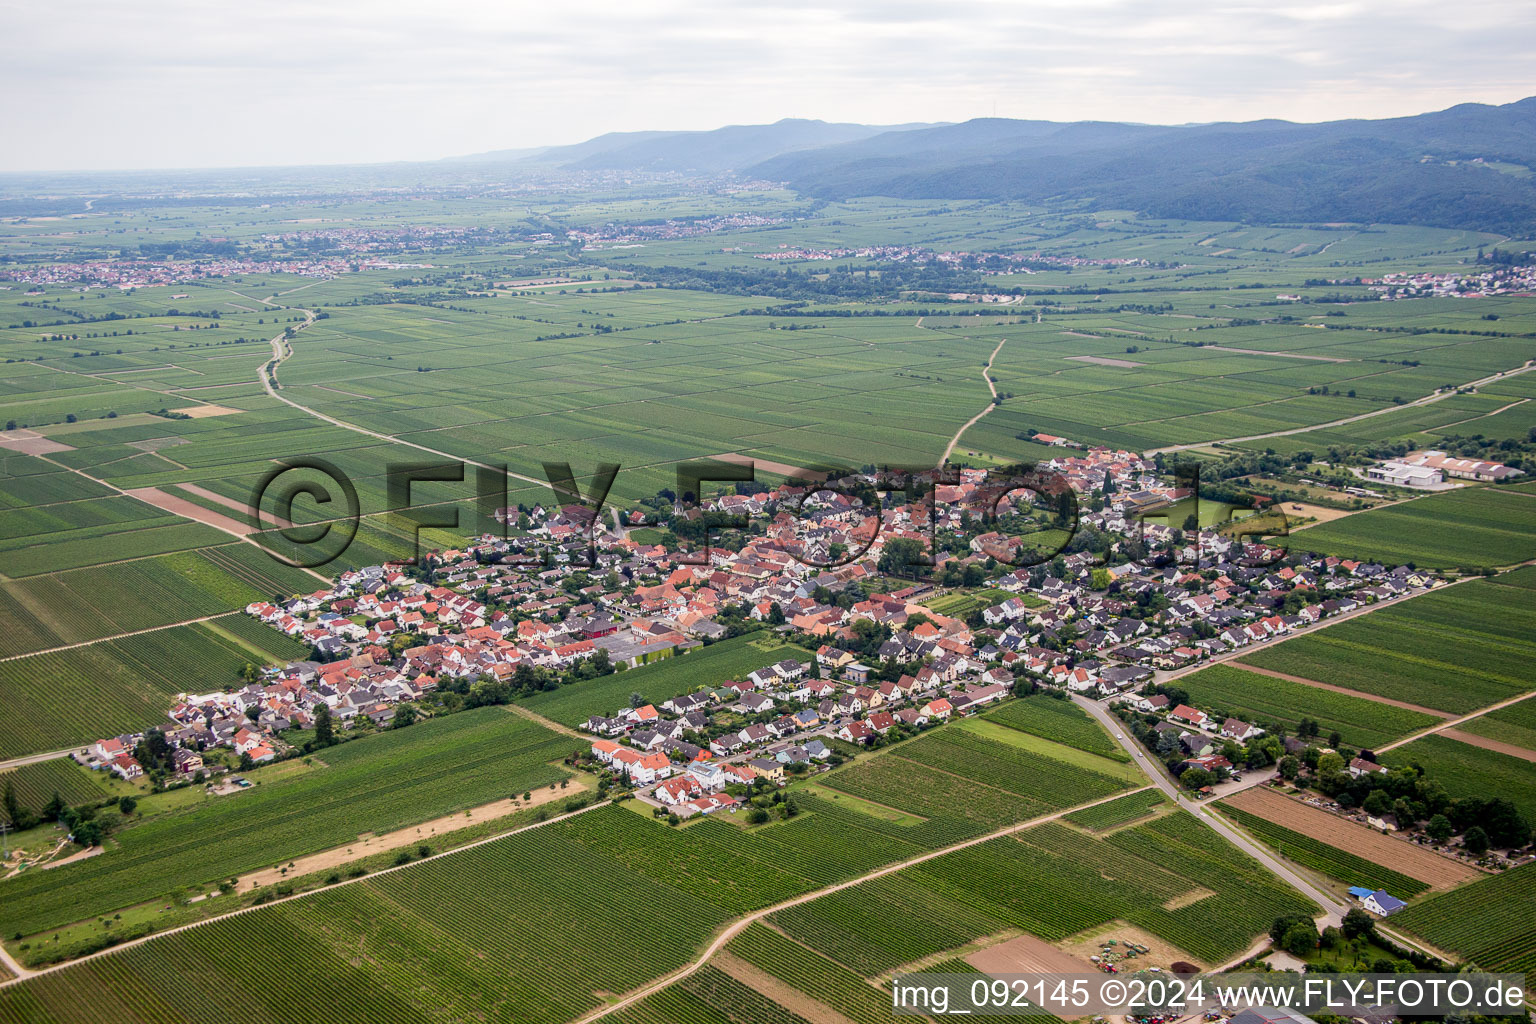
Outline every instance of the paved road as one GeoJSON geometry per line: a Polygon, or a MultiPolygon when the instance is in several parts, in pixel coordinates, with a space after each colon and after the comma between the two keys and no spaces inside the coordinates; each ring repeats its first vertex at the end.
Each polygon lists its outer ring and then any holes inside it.
{"type": "Polygon", "coordinates": [[[0,771],[6,771],[26,765],[66,757],[83,748],[77,747],[72,747],[66,749],[33,754],[4,761],[0,761],[0,771]]]}
{"type": "MultiPolygon", "coordinates": [[[[1134,762],[1176,805],[1192,814],[1194,818],[1252,857],[1273,874],[1326,910],[1323,925],[1338,925],[1351,907],[1318,888],[1268,851],[1209,810],[1207,806],[1190,799],[1168,778],[1161,765],[1153,761],[1133,738],[1126,733],[1123,723],[1100,704],[1075,694],[1072,699],[1109,730],[1123,748],[1132,755],[1134,762]]],[[[1377,929],[1403,946],[1422,949],[1422,944],[1388,928],[1378,920],[1377,929]]]]}
{"type": "Polygon", "coordinates": [[[1328,911],[1331,923],[1337,923],[1350,908],[1316,887],[1238,831],[1207,811],[1206,806],[1188,798],[1167,776],[1160,764],[1153,761],[1133,738],[1126,733],[1124,724],[1099,703],[1080,696],[1074,696],[1073,700],[1111,732],[1118,742],[1133,758],[1135,763],[1173,802],[1259,862],[1278,877],[1328,911]]]}

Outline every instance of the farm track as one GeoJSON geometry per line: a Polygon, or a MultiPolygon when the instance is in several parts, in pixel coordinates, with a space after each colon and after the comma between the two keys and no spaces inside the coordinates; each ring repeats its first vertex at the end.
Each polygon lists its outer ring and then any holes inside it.
{"type": "Polygon", "coordinates": [[[959,428],[946,447],[938,462],[938,466],[943,466],[947,461],[964,434],[968,430],[997,407],[997,391],[992,379],[991,373],[994,361],[1005,343],[1007,338],[999,341],[985,364],[983,378],[994,400],[959,428]]]}
{"type": "Polygon", "coordinates": [[[1536,762],[1536,751],[1513,744],[1452,728],[1441,731],[1440,735],[1473,746],[1529,761],[1536,762]]]}
{"type": "Polygon", "coordinates": [[[700,956],[691,963],[630,993],[618,1001],[599,1008],[576,1020],[573,1024],[588,1024],[629,1006],[695,973],[748,926],[773,914],[967,848],[975,846],[1059,819],[1068,814],[1115,800],[1129,794],[1122,792],[1104,798],[1061,810],[919,855],[789,899],[738,918],[723,929],[700,956]]]}
{"type": "MultiPolygon", "coordinates": [[[[139,501],[144,500],[134,496],[129,489],[122,488],[106,480],[91,475],[82,470],[43,456],[33,456],[43,461],[77,475],[92,482],[111,489],[121,496],[132,498],[139,501]]],[[[243,543],[247,543],[266,554],[271,553],[252,537],[242,534],[235,534],[236,538],[243,543]]],[[[331,581],[313,569],[303,568],[303,571],[328,585],[331,581]]],[[[158,556],[157,554],[121,560],[129,561],[158,556]]],[[[114,564],[111,562],[99,562],[95,565],[114,564]]]]}
{"type": "MultiPolygon", "coordinates": [[[[294,401],[280,393],[281,385],[277,383],[277,373],[281,364],[293,355],[293,347],[287,342],[286,330],[269,340],[272,350],[271,358],[261,366],[258,372],[261,384],[268,396],[326,423],[389,443],[405,446],[450,460],[492,471],[503,472],[510,477],[543,487],[549,485],[548,481],[515,473],[390,435],[378,432],[332,417],[294,401]]],[[[297,307],[278,306],[282,309],[297,308],[305,314],[305,320],[294,328],[295,334],[316,322],[316,310],[297,307]]]]}
{"type": "Polygon", "coordinates": [[[1279,437],[1293,436],[1350,424],[1399,410],[1430,405],[1461,393],[1464,389],[1477,387],[1528,372],[1536,368],[1536,361],[1528,360],[1525,364],[1512,370],[1502,371],[1467,383],[1445,391],[1439,391],[1401,405],[1392,405],[1365,413],[1329,422],[1247,436],[1207,440],[1199,442],[1174,445],[1146,450],[1144,454],[1149,456],[1172,453],[1215,444],[1236,444],[1279,437]]]}
{"type": "MultiPolygon", "coordinates": [[[[92,645],[199,623],[228,617],[239,613],[232,610],[212,614],[177,622],[114,634],[97,638],[14,655],[0,657],[0,663],[9,662],[88,646],[92,645]]],[[[14,762],[2,762],[1,768],[14,762]]]]}
{"type": "Polygon", "coordinates": [[[72,747],[70,748],[27,755],[3,761],[0,761],[0,772],[6,771],[26,765],[66,757],[79,748],[72,747]]]}
{"type": "Polygon", "coordinates": [[[367,881],[496,842],[520,833],[566,820],[607,805],[609,801],[600,801],[579,809],[501,833],[402,865],[385,868],[356,878],[351,878],[329,885],[221,914],[128,941],[78,958],[35,970],[21,966],[0,944],[0,957],[19,977],[0,982],[0,989],[27,978],[48,974],[162,938],[204,926],[219,921],[259,911],[264,908],[306,898],[312,895],[333,891],[344,886],[367,881]]]}
{"type": "Polygon", "coordinates": [[[1341,686],[1254,666],[1243,662],[1240,658],[1233,661],[1233,665],[1246,671],[1345,695],[1369,700],[1379,703],[1444,719],[1454,718],[1452,713],[1341,686]]]}
{"type": "Polygon", "coordinates": [[[1536,690],[1529,690],[1461,716],[1449,719],[1423,730],[1377,748],[1377,752],[1384,752],[1407,744],[1421,738],[1453,729],[1457,726],[1503,708],[1516,704],[1536,695],[1536,690]]]}

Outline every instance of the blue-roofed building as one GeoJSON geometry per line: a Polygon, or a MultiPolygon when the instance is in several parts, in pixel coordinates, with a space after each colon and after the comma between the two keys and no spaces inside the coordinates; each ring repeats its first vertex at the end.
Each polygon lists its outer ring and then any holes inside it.
{"type": "Polygon", "coordinates": [[[1375,890],[1367,887],[1355,886],[1348,889],[1349,894],[1358,900],[1362,900],[1366,897],[1374,894],[1375,890]]]}
{"type": "Polygon", "coordinates": [[[1378,890],[1361,899],[1364,908],[1381,916],[1389,916],[1407,905],[1404,902],[1390,895],[1384,890],[1378,890]]]}

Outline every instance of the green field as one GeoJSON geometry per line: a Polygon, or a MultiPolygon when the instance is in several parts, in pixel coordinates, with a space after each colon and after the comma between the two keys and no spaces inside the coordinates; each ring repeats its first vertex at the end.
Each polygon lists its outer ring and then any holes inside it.
{"type": "Polygon", "coordinates": [[[1429,890],[1428,884],[1305,835],[1237,808],[1222,804],[1220,810],[1268,845],[1282,853],[1286,858],[1314,869],[1349,886],[1363,886],[1373,889],[1385,889],[1398,898],[1405,900],[1429,890]]]}
{"type": "Polygon", "coordinates": [[[640,693],[653,704],[706,687],[744,678],[751,672],[789,658],[806,661],[811,653],[768,636],[760,634],[738,637],[631,670],[546,691],[517,702],[550,719],[576,727],[594,715],[608,715],[630,706],[631,693],[640,693]]]}
{"type": "Polygon", "coordinates": [[[212,798],[183,812],[160,815],[122,831],[118,846],[98,856],[61,868],[0,882],[0,931],[30,934],[161,896],[178,887],[211,882],[305,854],[345,844],[364,832],[382,832],[482,804],[566,778],[565,772],[546,763],[566,754],[572,742],[503,709],[482,709],[343,744],[319,755],[326,767],[265,783],[231,796],[212,798]]]}
{"type": "Polygon", "coordinates": [[[1307,903],[1187,815],[1175,813],[1097,840],[1055,823],[1043,824],[1016,837],[1000,838],[772,915],[769,921],[794,939],[868,977],[1015,927],[1054,942],[1117,918],[1131,921],[1164,938],[1201,961],[1219,962],[1242,949],[1280,913],[1311,912],[1307,903]],[[1202,887],[1218,894],[1169,912],[1161,905],[1202,887]],[[889,927],[891,907],[903,907],[901,928],[889,927]]]}
{"type": "MultiPolygon", "coordinates": [[[[108,795],[92,773],[67,759],[51,759],[0,771],[0,792],[12,786],[22,808],[37,814],[57,793],[66,804],[76,805],[100,801],[108,795]]],[[[0,819],[5,819],[5,810],[0,806],[0,819]]]]}
{"type": "Polygon", "coordinates": [[[314,588],[318,579],[275,562],[249,545],[235,544],[43,575],[0,583],[0,606],[10,627],[0,638],[0,658],[174,623],[239,609],[250,603],[314,588]]]}
{"type": "Polygon", "coordinates": [[[1057,699],[1045,694],[1035,694],[1016,699],[982,716],[985,720],[1120,761],[1129,762],[1130,757],[1096,722],[1069,700],[1057,699]]]}
{"type": "Polygon", "coordinates": [[[1529,663],[1536,654],[1536,608],[1529,602],[1509,599],[1512,590],[1487,579],[1452,585],[1242,656],[1243,660],[1255,666],[1454,713],[1465,713],[1531,689],[1529,663]]]}
{"type": "Polygon", "coordinates": [[[1289,733],[1304,716],[1318,723],[1324,736],[1337,730],[1348,745],[1369,749],[1438,723],[1437,717],[1249,671],[1235,665],[1218,664],[1179,678],[1176,685],[1188,692],[1194,705],[1218,717],[1233,716],[1271,730],[1280,725],[1289,733]]]}
{"type": "Polygon", "coordinates": [[[1529,698],[1518,703],[1504,707],[1474,719],[1459,724],[1456,729],[1536,751],[1536,698],[1529,698]]]}
{"type": "Polygon", "coordinates": [[[1420,936],[1437,947],[1463,955],[1484,970],[1527,973],[1536,970],[1536,865],[1528,864],[1433,897],[1404,909],[1393,917],[1393,925],[1420,936]]]}
{"type": "Polygon", "coordinates": [[[1379,755],[1383,763],[1393,766],[1419,765],[1453,797],[1503,797],[1512,801],[1529,821],[1536,821],[1536,763],[1438,735],[1429,735],[1379,755]]]}
{"type": "MultiPolygon", "coordinates": [[[[839,769],[819,780],[820,786],[928,819],[913,832],[937,834],[946,842],[1029,819],[1054,810],[1107,796],[1129,785],[1123,779],[950,725],[839,769]]],[[[1108,771],[1120,768],[1115,762],[1101,762],[1108,771]]],[[[1064,759],[1078,752],[1060,747],[1064,759]]]]}
{"type": "Polygon", "coordinates": [[[1366,511],[1300,531],[1288,540],[1290,548],[1396,564],[1411,562],[1427,567],[1480,567],[1509,565],[1536,557],[1536,503],[1526,497],[1484,487],[1436,493],[1391,506],[1366,511]]]}
{"type": "Polygon", "coordinates": [[[221,634],[223,619],[217,629],[209,623],[177,626],[85,646],[0,662],[0,689],[7,711],[0,719],[0,756],[5,758],[86,743],[126,731],[139,731],[164,720],[176,694],[234,686],[245,663],[292,660],[308,650],[273,629],[234,638],[221,634]]]}
{"type": "MultiPolygon", "coordinates": [[[[1056,457],[1031,431],[1138,451],[1263,434],[1230,450],[1355,462],[1363,444],[1507,451],[1528,466],[1534,375],[1506,374],[1466,395],[1454,389],[1536,359],[1536,306],[1524,296],[1377,301],[1368,287],[1320,280],[1464,269],[1503,235],[1399,225],[1262,225],[1153,218],[1081,204],[863,198],[819,201],[776,187],[724,189],[587,179],[574,188],[350,189],[348,171],[296,195],[240,181],[236,202],[194,180],[150,195],[137,178],[92,191],[61,181],[58,215],[4,217],[0,330],[4,415],[56,442],[42,457],[0,449],[0,622],[0,735],[0,760],[158,723],[175,693],[229,686],[247,661],[301,658],[303,647],[240,615],[174,626],[321,584],[223,532],[164,513],[115,489],[157,488],[234,519],[276,460],[320,454],[355,482],[364,518],[356,542],[323,573],[403,556],[408,542],[386,511],[385,468],[401,461],[474,458],[542,481],[545,462],[568,462],[581,482],[601,461],[622,464],[608,504],[625,508],[677,485],[677,463],[724,453],[799,464],[932,466],[960,430],[955,456],[975,466],[1056,457]],[[54,267],[216,240],[276,262],[342,254],[317,274],[209,270],[188,256],[164,260],[174,284],[125,290],[58,279],[54,267]],[[890,247],[1070,259],[1017,272],[889,287],[914,264],[863,256],[764,263],[789,247],[890,247]],[[261,385],[271,336],[296,328],[272,398],[261,385]],[[1018,286],[1013,304],[947,297],[1018,286]],[[581,242],[607,225],[644,243],[581,242]],[[401,255],[406,265],[368,266],[369,253],[401,255]],[[214,404],[195,419],[157,413],[214,404]]],[[[756,828],[726,814],[671,828],[621,805],[195,928],[0,989],[0,1024],[192,1024],[237,1018],[297,1024],[470,1020],[563,1024],[687,962],[731,918],[954,842],[1097,799],[1120,798],[789,910],[762,924],[735,937],[727,952],[861,1024],[886,1019],[868,975],[1018,928],[1056,940],[1123,917],[1213,964],[1245,948],[1277,915],[1314,909],[1186,815],[1162,813],[1110,738],[1072,705],[1031,697],[859,757],[794,792],[800,814],[756,828]],[[1204,887],[1217,894],[1172,911],[1163,906],[1204,887]]],[[[578,744],[494,708],[385,733],[251,775],[262,784],[226,799],[171,793],[97,857],[0,882],[0,932],[38,933],[127,907],[149,914],[184,889],[560,779],[552,761],[578,744]]],[[[1469,711],[1529,690],[1536,638],[1531,569],[1441,590],[1247,655],[1255,665],[1453,712],[1469,711]]],[[[1536,500],[1523,484],[1432,495],[1299,532],[1290,546],[1427,566],[1500,566],[1536,556],[1536,500]]],[[[526,698],[526,707],[564,724],[725,681],[806,651],[761,634],[526,698]]],[[[1407,734],[1424,716],[1228,669],[1188,677],[1223,711],[1286,725],[1306,713],[1360,746],[1407,734]]],[[[801,1018],[712,966],[614,1015],[621,1024],[802,1024],[801,1018]]],[[[1425,760],[1452,792],[1512,791],[1529,807],[1526,768],[1435,738],[1392,752],[1425,760]]],[[[1499,962],[1532,964],[1525,892],[1493,887],[1484,917],[1512,941],[1499,962]]],[[[459,507],[467,527],[426,536],[446,548],[471,529],[469,483],[424,486],[420,499],[459,507]]],[[[1468,726],[1527,743],[1536,725],[1522,705],[1468,726]]],[[[981,590],[936,598],[936,610],[961,617],[1004,595],[981,590]]],[[[549,486],[514,479],[507,502],[548,503],[549,486]]],[[[66,765],[18,771],[34,801],[66,765]]],[[[304,499],[292,517],[310,523],[325,511],[304,499]]]]}
{"type": "Polygon", "coordinates": [[[1165,798],[1159,789],[1153,788],[1128,794],[1115,800],[1073,812],[1065,816],[1064,820],[1080,827],[1099,832],[1118,827],[1148,816],[1166,803],[1165,798]]]}
{"type": "MultiPolygon", "coordinates": [[[[917,831],[802,794],[798,818],[746,832],[733,823],[708,819],[678,830],[618,807],[604,807],[448,856],[167,936],[0,990],[0,1022],[10,1024],[75,1015],[78,999],[139,1005],[195,998],[217,974],[221,1005],[233,999],[258,1019],[358,1022],[476,1015],[491,1005],[502,1020],[557,1024],[600,1005],[602,992],[621,993],[688,961],[713,931],[737,915],[917,854],[925,848],[905,838],[917,831]],[[646,957],[587,957],[581,931],[572,931],[571,921],[600,921],[616,905],[626,906],[625,924],[650,936],[646,957]],[[259,963],[304,982],[275,984],[261,972],[238,969],[226,954],[234,944],[259,963]],[[318,990],[328,995],[320,1004],[308,997],[318,990]],[[450,935],[440,923],[455,922],[450,935]]],[[[835,970],[810,963],[795,977],[827,979],[835,970]]],[[[5,911],[12,912],[12,890],[0,889],[5,911]]]]}

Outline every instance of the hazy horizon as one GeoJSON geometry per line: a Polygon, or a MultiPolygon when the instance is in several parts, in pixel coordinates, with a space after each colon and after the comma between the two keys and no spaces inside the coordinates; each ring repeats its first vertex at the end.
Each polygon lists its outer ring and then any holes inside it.
{"type": "Polygon", "coordinates": [[[1461,8],[1415,1],[1382,13],[1357,3],[1317,3],[1285,9],[1245,2],[1210,11],[1188,3],[1012,3],[977,0],[942,6],[851,0],[740,5],[726,10],[689,0],[515,10],[463,0],[422,9],[402,4],[270,5],[245,13],[237,24],[189,0],[156,0],[130,9],[93,0],[67,0],[62,9],[9,4],[0,80],[12,96],[0,124],[13,143],[0,158],[0,171],[207,169],[424,161],[498,150],[570,144],[612,131],[699,130],[797,117],[874,125],[987,117],[1178,124],[1275,118],[1302,122],[1411,115],[1467,102],[1506,103],[1536,92],[1524,41],[1536,34],[1536,7],[1508,2],[1461,8]]]}

